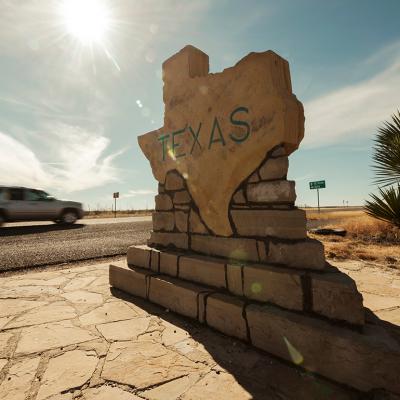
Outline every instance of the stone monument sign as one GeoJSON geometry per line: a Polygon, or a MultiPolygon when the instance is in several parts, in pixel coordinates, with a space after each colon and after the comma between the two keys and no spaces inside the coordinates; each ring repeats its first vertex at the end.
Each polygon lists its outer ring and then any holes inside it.
{"type": "Polygon", "coordinates": [[[363,392],[381,388],[393,393],[400,393],[398,374],[400,362],[400,346],[380,325],[366,319],[361,295],[352,279],[326,263],[322,243],[307,237],[305,212],[296,207],[295,182],[287,180],[288,156],[297,149],[304,135],[304,109],[292,92],[288,62],[273,52],[252,53],[221,73],[209,74],[208,55],[188,45],[163,64],[165,114],[163,127],[139,137],[139,145],[150,162],[154,176],[159,183],[151,237],[146,246],[131,246],[128,250],[127,267],[110,266],[110,284],[118,289],[143,298],[232,336],[236,337],[307,370],[363,392]]]}

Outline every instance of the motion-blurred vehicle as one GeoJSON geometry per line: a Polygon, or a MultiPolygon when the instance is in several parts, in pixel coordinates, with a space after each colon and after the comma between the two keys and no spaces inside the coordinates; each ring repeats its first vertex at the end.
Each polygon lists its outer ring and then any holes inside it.
{"type": "Polygon", "coordinates": [[[50,220],[57,223],[68,224],[72,224],[84,217],[84,211],[81,203],[70,201],[64,201],[56,199],[44,191],[40,190],[22,187],[8,187],[0,186],[0,226],[5,222],[34,221],[42,221],[50,220]]]}

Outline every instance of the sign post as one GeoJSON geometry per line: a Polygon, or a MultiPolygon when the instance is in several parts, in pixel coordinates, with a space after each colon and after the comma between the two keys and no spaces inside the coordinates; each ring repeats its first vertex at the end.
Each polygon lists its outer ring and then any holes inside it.
{"type": "Polygon", "coordinates": [[[319,193],[319,189],[321,189],[326,188],[326,184],[325,180],[323,180],[319,181],[309,182],[309,185],[310,189],[317,189],[318,210],[319,213],[320,211],[320,204],[319,193]]]}
{"type": "Polygon", "coordinates": [[[114,203],[114,216],[116,219],[116,201],[118,197],[119,199],[119,192],[115,192],[113,193],[114,203]]]}

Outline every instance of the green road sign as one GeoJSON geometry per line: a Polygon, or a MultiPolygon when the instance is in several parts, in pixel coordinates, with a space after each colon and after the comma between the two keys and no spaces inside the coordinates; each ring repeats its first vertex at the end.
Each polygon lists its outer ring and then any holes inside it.
{"type": "Polygon", "coordinates": [[[325,180],[323,180],[319,181],[309,182],[310,189],[319,189],[326,188],[326,185],[325,180]]]}

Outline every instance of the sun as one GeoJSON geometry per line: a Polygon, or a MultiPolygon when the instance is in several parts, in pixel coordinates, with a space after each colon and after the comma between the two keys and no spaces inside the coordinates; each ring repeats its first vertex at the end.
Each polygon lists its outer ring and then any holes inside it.
{"type": "Polygon", "coordinates": [[[110,26],[110,20],[109,11],[104,1],[105,0],[63,0],[61,4],[61,13],[68,32],[83,44],[87,45],[91,45],[95,43],[101,44],[110,26]]]}

